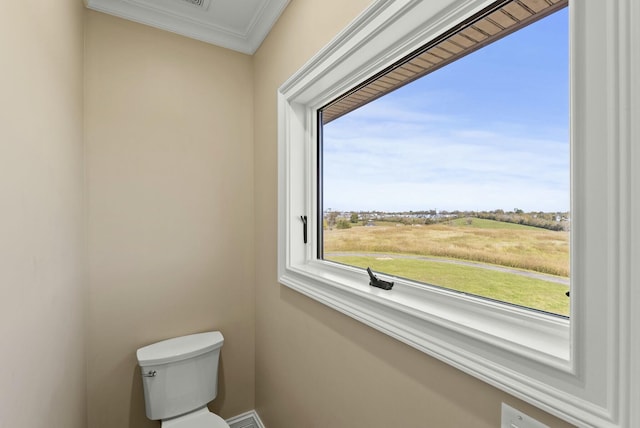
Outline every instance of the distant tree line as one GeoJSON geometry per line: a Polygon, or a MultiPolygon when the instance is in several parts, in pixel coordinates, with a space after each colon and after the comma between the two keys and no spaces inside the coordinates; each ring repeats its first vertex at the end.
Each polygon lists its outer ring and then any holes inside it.
{"type": "Polygon", "coordinates": [[[498,210],[491,212],[479,212],[475,213],[475,217],[479,218],[523,225],[547,229],[554,231],[562,231],[567,230],[568,223],[567,218],[559,214],[547,213],[525,213],[521,210],[515,210],[512,212],[499,212],[502,210],[498,210]]]}
{"type": "Polygon", "coordinates": [[[372,225],[376,222],[389,222],[406,225],[445,223],[460,218],[467,218],[470,225],[470,219],[475,218],[492,220],[541,228],[554,231],[565,231],[570,229],[569,213],[547,212],[525,212],[521,209],[515,208],[511,211],[505,211],[501,209],[490,211],[460,211],[432,210],[397,212],[372,211],[366,212],[362,211],[358,212],[353,211],[340,213],[336,211],[326,212],[324,218],[324,227],[330,229],[334,228],[341,229],[347,229],[360,222],[363,226],[372,225]]]}

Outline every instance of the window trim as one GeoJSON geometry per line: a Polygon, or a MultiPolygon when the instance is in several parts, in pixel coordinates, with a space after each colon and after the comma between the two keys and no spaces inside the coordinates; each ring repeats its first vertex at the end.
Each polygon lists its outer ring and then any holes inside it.
{"type": "Polygon", "coordinates": [[[400,280],[391,292],[369,287],[366,272],[317,259],[317,226],[322,222],[317,213],[316,110],[471,15],[490,5],[492,1],[454,0],[421,1],[417,0],[375,1],[363,14],[287,81],[278,91],[279,187],[278,240],[278,278],[279,282],[578,426],[626,427],[640,425],[639,410],[633,410],[632,398],[640,398],[638,362],[640,339],[631,334],[632,322],[639,319],[631,309],[640,302],[639,292],[631,287],[639,276],[630,256],[637,255],[640,234],[631,222],[640,211],[632,192],[640,182],[640,175],[632,167],[631,159],[639,159],[631,142],[640,134],[632,115],[638,111],[639,88],[630,76],[639,71],[640,34],[630,23],[640,21],[640,8],[628,0],[613,2],[574,2],[570,4],[572,59],[572,237],[572,283],[580,288],[572,294],[572,322],[542,314],[444,290],[430,289],[400,280]],[[301,215],[308,216],[309,242],[303,244],[301,215]],[[603,32],[589,31],[598,26],[603,32]]]}

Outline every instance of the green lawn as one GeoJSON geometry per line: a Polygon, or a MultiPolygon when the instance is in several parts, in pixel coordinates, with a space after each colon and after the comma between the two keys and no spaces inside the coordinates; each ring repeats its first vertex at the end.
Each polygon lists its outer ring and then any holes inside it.
{"type": "Polygon", "coordinates": [[[458,218],[448,222],[452,225],[460,227],[467,227],[483,229],[501,229],[538,231],[542,229],[531,226],[499,221],[487,219],[475,218],[458,218]]]}
{"type": "Polygon", "coordinates": [[[385,257],[341,256],[330,256],[325,259],[345,264],[365,268],[369,266],[372,270],[454,290],[561,315],[569,316],[569,299],[565,294],[569,287],[563,285],[511,273],[502,272],[470,266],[459,265],[443,262],[396,258],[389,260],[385,257]]]}

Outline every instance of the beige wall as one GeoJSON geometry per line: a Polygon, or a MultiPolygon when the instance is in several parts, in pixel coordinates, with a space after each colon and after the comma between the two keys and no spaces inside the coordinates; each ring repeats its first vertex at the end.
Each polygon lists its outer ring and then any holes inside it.
{"type": "Polygon", "coordinates": [[[223,332],[225,343],[222,349],[218,397],[211,408],[226,418],[254,408],[254,330],[255,326],[253,240],[253,153],[252,80],[251,57],[89,10],[86,14],[86,124],[89,260],[88,387],[90,428],[160,426],[144,416],[144,400],[135,354],[136,348],[170,337],[215,329],[223,332]]]}
{"type": "Polygon", "coordinates": [[[82,158],[83,9],[81,0],[62,0],[53,2],[2,1],[0,11],[0,428],[86,427],[84,333],[85,283],[82,270],[84,247],[83,229],[82,158]]]}
{"type": "Polygon", "coordinates": [[[553,428],[569,426],[459,371],[281,285],[276,282],[277,164],[276,89],[368,5],[368,0],[329,0],[322,2],[311,0],[293,0],[254,58],[255,96],[255,154],[256,287],[256,408],[268,428],[303,427],[307,428],[380,427],[494,428],[500,426],[500,402],[507,401],[553,428]]]}

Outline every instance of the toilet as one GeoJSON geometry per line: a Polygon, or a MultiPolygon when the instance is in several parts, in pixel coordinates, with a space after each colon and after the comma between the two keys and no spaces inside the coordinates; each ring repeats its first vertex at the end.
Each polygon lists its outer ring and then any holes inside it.
{"type": "Polygon", "coordinates": [[[215,331],[184,336],[166,340],[143,347],[137,350],[138,363],[141,368],[147,417],[152,420],[161,420],[161,428],[230,428],[224,419],[208,410],[207,403],[215,399],[217,392],[218,366],[220,352],[224,339],[220,331],[215,331]]]}

